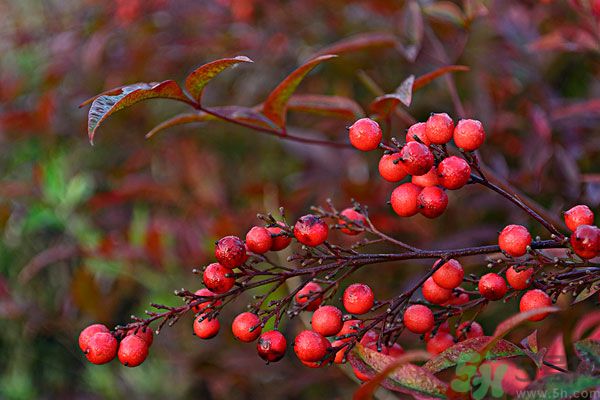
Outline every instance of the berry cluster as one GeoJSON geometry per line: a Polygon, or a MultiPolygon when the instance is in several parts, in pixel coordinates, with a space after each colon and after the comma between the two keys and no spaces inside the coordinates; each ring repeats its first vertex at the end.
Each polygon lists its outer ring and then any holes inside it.
{"type": "Polygon", "coordinates": [[[151,329],[147,327],[129,330],[123,337],[118,340],[118,335],[112,334],[105,325],[99,324],[94,324],[87,327],[80,333],[79,340],[79,347],[85,353],[86,357],[91,363],[99,365],[108,363],[117,356],[120,362],[124,365],[130,367],[135,367],[141,364],[146,358],[153,341],[153,333],[151,329]]]}

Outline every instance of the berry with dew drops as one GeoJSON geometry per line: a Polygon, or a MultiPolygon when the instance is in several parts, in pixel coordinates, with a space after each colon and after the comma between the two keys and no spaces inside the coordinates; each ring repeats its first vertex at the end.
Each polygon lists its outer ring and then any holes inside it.
{"type": "Polygon", "coordinates": [[[573,232],[578,226],[583,225],[592,225],[594,221],[594,214],[587,205],[577,205],[568,210],[564,214],[564,219],[567,226],[573,232]]]}
{"type": "Polygon", "coordinates": [[[315,215],[309,214],[299,218],[294,227],[294,235],[301,244],[312,247],[318,246],[327,240],[329,229],[327,224],[319,217],[315,215]]]}
{"type": "Polygon", "coordinates": [[[349,138],[352,145],[359,150],[364,151],[370,151],[378,148],[382,138],[382,130],[377,122],[369,118],[363,118],[356,121],[349,129],[349,138]]]}
{"type": "Polygon", "coordinates": [[[330,336],[334,336],[338,334],[342,328],[343,324],[342,320],[343,316],[341,310],[334,306],[326,305],[318,308],[314,313],[311,320],[312,329],[316,332],[326,337],[330,336]]]}
{"type": "MultiPolygon", "coordinates": [[[[286,235],[284,230],[280,227],[269,227],[268,230],[272,236],[272,244],[271,251],[279,251],[284,249],[288,247],[292,240],[292,238],[286,235]]],[[[283,223],[279,223],[280,226],[283,226],[283,223]]]]}
{"type": "Polygon", "coordinates": [[[256,314],[248,312],[243,312],[235,317],[234,321],[232,323],[232,332],[234,336],[239,340],[243,342],[251,342],[255,340],[260,336],[262,328],[261,327],[261,322],[259,318],[256,314]]]}
{"type": "Polygon", "coordinates": [[[431,143],[427,137],[426,132],[426,122],[418,122],[409,127],[406,134],[406,142],[416,141],[415,136],[420,140],[424,145],[429,146],[431,143]]]}
{"type": "Polygon", "coordinates": [[[222,264],[218,263],[212,263],[205,268],[203,275],[203,281],[206,287],[213,292],[218,294],[227,293],[234,285],[236,279],[227,275],[232,274],[232,270],[225,268],[222,264]]]}
{"type": "Polygon", "coordinates": [[[437,168],[439,181],[441,185],[447,189],[452,190],[460,189],[468,183],[471,173],[471,169],[467,162],[463,159],[455,156],[451,156],[446,158],[440,162],[437,168]]]}
{"type": "Polygon", "coordinates": [[[218,333],[220,329],[220,323],[216,318],[210,319],[204,315],[200,315],[194,320],[193,327],[194,334],[198,337],[202,339],[209,339],[215,337],[218,333]]]}
{"type": "Polygon", "coordinates": [[[276,362],[282,359],[286,351],[287,342],[283,334],[276,330],[273,330],[262,333],[260,336],[257,343],[257,352],[262,359],[268,362],[276,362]]]}
{"type": "Polygon", "coordinates": [[[482,276],[479,281],[478,286],[479,291],[482,296],[489,300],[498,300],[502,298],[506,293],[508,289],[505,280],[499,275],[495,273],[489,273],[482,276]]]}
{"type": "Polygon", "coordinates": [[[79,336],[79,341],[78,339],[80,349],[84,352],[88,352],[88,345],[89,341],[93,335],[100,332],[109,333],[109,329],[103,324],[93,324],[83,329],[79,336]]]}
{"type": "Polygon", "coordinates": [[[305,308],[305,310],[310,311],[315,311],[320,305],[322,301],[322,295],[314,296],[318,293],[322,293],[322,289],[320,285],[314,282],[308,282],[305,286],[296,293],[295,298],[296,303],[301,305],[307,302],[312,298],[310,302],[305,308]]]}
{"type": "Polygon", "coordinates": [[[464,271],[462,265],[458,261],[454,259],[450,259],[437,269],[432,276],[432,277],[436,284],[437,284],[443,288],[449,289],[453,289],[457,287],[462,283],[464,276],[464,271]]]}
{"type": "Polygon", "coordinates": [[[571,236],[570,241],[574,251],[577,255],[583,259],[591,259],[596,257],[600,252],[600,228],[589,225],[580,225],[575,230],[571,236]]]}
{"type": "Polygon", "coordinates": [[[515,266],[511,266],[506,272],[506,278],[509,284],[513,289],[518,290],[523,290],[529,287],[531,283],[531,277],[534,272],[534,268],[527,268],[519,267],[518,271],[515,266]]]}
{"type": "Polygon", "coordinates": [[[294,350],[297,356],[301,361],[312,362],[316,362],[322,360],[325,356],[330,345],[328,340],[318,333],[310,330],[304,330],[297,335],[294,341],[294,350]]]}
{"type": "Polygon", "coordinates": [[[457,123],[453,133],[453,138],[457,147],[467,151],[475,151],[483,144],[486,135],[482,124],[480,121],[471,119],[462,119],[457,123]]]}
{"type": "Polygon", "coordinates": [[[396,182],[400,181],[406,177],[408,173],[400,161],[401,157],[400,153],[394,153],[392,154],[384,154],[381,158],[378,165],[378,169],[380,174],[383,179],[389,182],[396,182]]]}
{"type": "Polygon", "coordinates": [[[246,245],[250,251],[259,254],[263,254],[267,252],[271,249],[273,244],[273,240],[271,234],[267,228],[258,226],[255,226],[250,229],[246,235],[246,245]]]}
{"type": "Polygon", "coordinates": [[[402,165],[408,174],[415,175],[417,176],[426,174],[434,165],[434,157],[428,147],[420,143],[413,141],[405,144],[400,152],[402,165]]]}
{"type": "Polygon", "coordinates": [[[434,316],[432,311],[427,306],[416,304],[417,305],[412,305],[407,308],[404,313],[403,320],[404,324],[408,330],[414,333],[421,334],[425,333],[429,331],[433,328],[434,324],[434,316]]]}
{"type": "Polygon", "coordinates": [[[402,217],[409,217],[415,215],[419,212],[418,203],[418,197],[422,189],[421,187],[409,182],[400,185],[392,191],[390,202],[392,207],[396,214],[402,217]]]}
{"type": "Polygon", "coordinates": [[[446,144],[452,139],[454,131],[454,123],[447,113],[432,113],[426,123],[426,135],[431,144],[446,144]]]}
{"type": "Polygon", "coordinates": [[[343,303],[344,307],[349,313],[358,315],[367,313],[374,306],[374,293],[368,285],[360,283],[356,283],[347,287],[343,294],[343,303]]]}
{"type": "Polygon", "coordinates": [[[243,241],[238,236],[227,236],[222,238],[216,243],[215,252],[215,256],[218,262],[223,266],[230,269],[236,268],[244,263],[247,259],[246,247],[243,241]]]}
{"type": "MultiPolygon", "coordinates": [[[[525,312],[541,308],[549,307],[552,305],[552,301],[550,297],[544,292],[538,289],[534,289],[526,292],[522,297],[520,301],[520,311],[525,312]]],[[[530,321],[539,321],[544,319],[550,313],[542,313],[529,318],[530,321]]]]}
{"type": "Polygon", "coordinates": [[[440,185],[437,169],[434,165],[426,174],[419,176],[412,176],[411,181],[414,184],[423,187],[427,187],[440,185]]]}
{"type": "Polygon", "coordinates": [[[346,218],[352,222],[351,225],[343,219],[338,219],[338,225],[342,226],[341,231],[348,235],[356,235],[360,234],[362,229],[361,226],[366,226],[367,222],[366,218],[364,215],[352,208],[347,208],[341,211],[340,215],[346,218]]]}
{"type": "Polygon", "coordinates": [[[527,251],[527,247],[531,244],[532,240],[530,233],[524,226],[512,224],[514,225],[509,225],[504,228],[499,235],[498,239],[498,243],[501,250],[514,257],[519,257],[525,255],[527,251]]]}
{"type": "Polygon", "coordinates": [[[435,283],[435,281],[430,276],[425,282],[422,287],[423,298],[429,302],[433,304],[442,304],[449,300],[452,294],[452,290],[441,287],[435,283]]]}
{"type": "Polygon", "coordinates": [[[133,335],[131,336],[126,336],[119,345],[118,352],[118,360],[125,366],[130,367],[134,367],[138,366],[144,362],[148,355],[149,347],[146,341],[137,336],[133,335]]]}
{"type": "Polygon", "coordinates": [[[419,211],[422,215],[430,219],[439,217],[446,210],[448,203],[448,197],[444,190],[436,186],[430,186],[422,189],[417,199],[419,211]]]}

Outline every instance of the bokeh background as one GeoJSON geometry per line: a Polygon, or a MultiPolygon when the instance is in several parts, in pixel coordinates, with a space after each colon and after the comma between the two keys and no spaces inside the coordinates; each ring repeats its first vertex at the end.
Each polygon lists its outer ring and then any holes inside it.
{"type": "MultiPolygon", "coordinates": [[[[86,138],[87,111],[77,105],[96,93],[123,84],[174,79],[180,82],[198,65],[224,56],[247,55],[256,62],[225,72],[209,85],[205,95],[207,105],[258,105],[280,80],[318,50],[353,35],[375,32],[395,35],[417,49],[413,61],[401,49],[372,45],[344,55],[317,68],[301,85],[298,92],[348,96],[367,109],[379,89],[391,93],[410,73],[419,76],[449,64],[468,65],[471,70],[437,80],[415,94],[410,108],[392,118],[391,133],[403,137],[409,117],[424,121],[431,112],[463,113],[482,120],[489,136],[481,155],[499,177],[542,204],[557,220],[565,207],[582,201],[597,211],[600,200],[600,42],[597,1],[419,1],[418,15],[408,13],[405,1],[129,0],[7,0],[0,5],[0,399],[84,398],[320,399],[348,398],[357,386],[340,368],[305,369],[291,356],[277,365],[265,366],[250,347],[235,342],[227,330],[228,321],[243,307],[243,300],[223,314],[223,334],[205,343],[191,336],[191,318],[163,331],[156,339],[149,358],[140,368],[128,369],[115,362],[104,366],[88,365],[76,344],[79,331],[94,320],[113,326],[143,312],[150,302],[178,305],[173,288],[199,289],[201,280],[190,271],[212,260],[213,241],[224,234],[242,234],[255,222],[256,213],[276,210],[282,204],[293,219],[330,196],[340,208],[353,198],[367,204],[380,228],[427,249],[491,243],[505,222],[532,223],[497,196],[472,187],[451,195],[449,210],[437,221],[396,218],[385,205],[393,186],[376,177],[376,155],[291,143],[223,123],[179,126],[145,141],[144,134],[163,120],[186,109],[184,105],[154,99],[114,115],[99,131],[93,148],[86,138]]],[[[359,273],[383,299],[401,291],[427,267],[417,262],[367,268],[359,273]]],[[[349,121],[290,113],[290,124],[300,133],[344,142],[349,121]]],[[[595,304],[578,304],[567,315],[551,316],[540,330],[566,330],[595,304]]],[[[515,303],[491,307],[480,319],[487,330],[517,309],[515,303]]],[[[485,260],[473,259],[468,267],[473,271],[485,269],[485,260]]],[[[284,325],[289,335],[301,328],[298,320],[284,325]]],[[[413,337],[402,344],[409,349],[421,346],[413,337]]]]}

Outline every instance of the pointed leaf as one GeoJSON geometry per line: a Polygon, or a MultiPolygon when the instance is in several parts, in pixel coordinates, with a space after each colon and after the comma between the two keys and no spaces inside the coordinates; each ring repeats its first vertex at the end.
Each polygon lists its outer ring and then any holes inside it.
{"type": "Polygon", "coordinates": [[[245,56],[236,56],[238,57],[220,59],[203,65],[196,69],[188,75],[185,81],[185,87],[188,92],[197,103],[200,103],[203,90],[207,83],[224,70],[230,67],[243,62],[252,63],[252,60],[245,56]]]}
{"type": "Polygon", "coordinates": [[[370,110],[382,118],[387,118],[397,105],[401,103],[408,107],[409,107],[412,101],[412,94],[414,79],[414,75],[411,75],[404,80],[394,93],[377,97],[370,105],[370,110]]]}
{"type": "Polygon", "coordinates": [[[335,117],[348,120],[354,120],[364,116],[364,112],[360,106],[354,101],[348,98],[339,96],[315,95],[293,95],[289,100],[287,109],[302,112],[313,113],[321,115],[335,117]]]}
{"type": "Polygon", "coordinates": [[[320,50],[315,56],[320,56],[330,54],[336,54],[338,55],[346,53],[354,52],[366,49],[380,47],[396,47],[399,43],[397,37],[389,33],[375,32],[370,32],[368,33],[364,33],[358,34],[334,43],[320,50]]]}
{"type": "Polygon", "coordinates": [[[572,340],[576,341],[583,337],[585,332],[597,326],[600,326],[600,311],[595,311],[585,315],[584,317],[579,320],[573,331],[572,340]]]}
{"type": "Polygon", "coordinates": [[[592,339],[585,339],[574,343],[575,352],[580,360],[585,363],[591,372],[592,373],[596,373],[600,371],[600,341],[592,339]]]}
{"type": "MultiPolygon", "coordinates": [[[[566,369],[568,368],[567,361],[566,350],[565,350],[563,334],[559,332],[552,340],[549,347],[545,348],[543,356],[543,360],[559,367],[566,369]]],[[[554,374],[561,373],[556,369],[546,365],[541,365],[538,369],[536,377],[538,379],[544,376],[554,374]]]]}
{"type": "Polygon", "coordinates": [[[263,114],[281,128],[285,126],[285,117],[287,105],[289,99],[305,76],[320,63],[326,60],[336,57],[336,55],[323,55],[310,60],[298,68],[285,78],[269,95],[263,105],[263,114]]]}
{"type": "Polygon", "coordinates": [[[451,23],[458,27],[465,27],[465,17],[461,9],[456,4],[449,1],[438,1],[424,7],[423,12],[430,17],[434,19],[451,23]]]}
{"type": "Polygon", "coordinates": [[[171,80],[167,80],[159,83],[138,83],[110,91],[106,94],[96,97],[93,101],[88,114],[88,135],[90,140],[93,144],[94,135],[100,125],[107,117],[116,112],[132,105],[140,101],[153,98],[167,98],[186,102],[190,101],[185,96],[177,83],[171,80]]]}
{"type": "Polygon", "coordinates": [[[422,13],[419,5],[416,1],[412,0],[407,2],[403,10],[400,25],[402,29],[399,46],[407,60],[414,62],[421,48],[424,31],[422,13]]]}
{"type": "Polygon", "coordinates": [[[587,288],[584,288],[584,289],[580,291],[571,304],[575,304],[586,300],[596,294],[600,292],[600,287],[591,287],[587,288]]]}
{"type": "Polygon", "coordinates": [[[541,314],[558,312],[561,309],[557,307],[546,307],[519,313],[509,318],[498,324],[496,329],[494,333],[494,338],[501,338],[507,334],[513,329],[517,326],[526,321],[530,318],[541,314]]]}
{"type": "Polygon", "coordinates": [[[415,80],[413,87],[414,91],[418,90],[437,78],[447,73],[452,72],[465,71],[469,71],[470,69],[469,67],[461,65],[451,65],[439,68],[431,72],[421,76],[415,80]]]}
{"type": "Polygon", "coordinates": [[[526,389],[519,394],[519,398],[536,399],[566,399],[571,398],[575,395],[590,389],[597,388],[600,384],[600,378],[592,376],[570,373],[564,373],[547,376],[530,384],[526,389]]]}
{"type": "MultiPolygon", "coordinates": [[[[382,382],[382,386],[390,390],[419,396],[419,398],[446,398],[447,385],[432,374],[421,367],[411,364],[405,364],[400,366],[382,382]]],[[[373,376],[383,371],[394,362],[394,358],[364,347],[358,343],[348,356],[349,361],[353,367],[369,376],[373,376]]]]}
{"type": "Polygon", "coordinates": [[[197,112],[195,113],[185,113],[179,114],[161,123],[148,132],[145,136],[148,139],[155,135],[157,133],[168,128],[179,125],[192,123],[197,122],[204,122],[209,120],[213,120],[218,119],[211,115],[207,114],[203,112],[197,112]]]}

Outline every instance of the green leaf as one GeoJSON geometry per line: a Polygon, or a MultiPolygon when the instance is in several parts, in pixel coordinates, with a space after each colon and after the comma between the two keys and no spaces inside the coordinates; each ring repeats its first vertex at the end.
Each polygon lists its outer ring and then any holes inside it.
{"type": "MultiPolygon", "coordinates": [[[[483,336],[466,340],[458,343],[439,354],[426,363],[423,368],[433,373],[437,373],[446,369],[456,366],[461,360],[460,356],[469,352],[474,353],[480,353],[488,344],[493,337],[487,336],[483,336]]],[[[485,354],[484,360],[493,360],[521,356],[526,355],[518,346],[505,340],[499,339],[485,354]]]]}
{"type": "Polygon", "coordinates": [[[600,371],[600,341],[592,339],[585,339],[574,343],[575,352],[579,359],[583,361],[592,373],[596,373],[600,371]]]}
{"type": "Polygon", "coordinates": [[[409,107],[412,101],[412,95],[414,80],[415,79],[414,75],[411,75],[404,80],[394,93],[382,95],[376,98],[370,105],[370,110],[381,118],[387,118],[397,105],[401,103],[408,107],[409,107]]]}
{"type": "Polygon", "coordinates": [[[204,112],[196,112],[194,113],[185,113],[179,114],[161,123],[148,132],[145,136],[148,139],[155,135],[157,133],[163,130],[179,125],[192,123],[197,122],[204,122],[217,119],[217,118],[204,112]]]}
{"type": "MultiPolygon", "coordinates": [[[[446,398],[446,393],[448,389],[447,385],[432,374],[423,368],[412,364],[404,364],[395,369],[386,379],[382,381],[382,386],[393,391],[431,398],[446,398]]],[[[358,344],[357,344],[348,356],[349,362],[353,367],[367,375],[372,376],[382,372],[396,360],[393,357],[387,356],[358,344]]]]}
{"type": "Polygon", "coordinates": [[[172,99],[185,102],[189,102],[177,83],[171,80],[167,80],[159,83],[139,83],[115,89],[104,94],[97,96],[93,101],[88,114],[88,136],[92,144],[96,131],[100,125],[107,117],[116,112],[143,100],[154,98],[163,98],[172,99]]]}
{"type": "Polygon", "coordinates": [[[331,54],[337,54],[337,55],[359,51],[372,48],[383,47],[395,47],[399,45],[399,41],[396,36],[388,33],[380,32],[370,32],[368,33],[363,33],[352,36],[334,43],[320,50],[315,56],[319,56],[331,54]]]}
{"type": "Polygon", "coordinates": [[[185,87],[188,92],[195,101],[200,105],[203,90],[209,81],[226,69],[242,62],[250,63],[254,62],[249,58],[245,56],[237,56],[232,58],[224,58],[203,65],[196,69],[188,75],[185,81],[185,87]]]}
{"type": "Polygon", "coordinates": [[[423,10],[424,14],[430,17],[441,21],[448,22],[458,27],[464,27],[466,24],[466,18],[464,14],[460,8],[456,4],[449,1],[438,1],[436,2],[424,7],[423,10]]]}
{"type": "Polygon", "coordinates": [[[597,388],[600,384],[600,377],[591,376],[572,373],[562,373],[549,375],[532,383],[523,391],[519,394],[520,398],[535,399],[568,399],[579,393],[583,392],[587,390],[597,388]]]}
{"type": "Polygon", "coordinates": [[[283,128],[285,125],[287,105],[290,98],[300,83],[307,74],[319,64],[324,61],[336,57],[336,55],[323,55],[310,60],[298,68],[285,78],[268,96],[262,107],[265,116],[275,123],[276,126],[283,128]]]}
{"type": "Polygon", "coordinates": [[[312,113],[320,115],[334,117],[347,120],[354,120],[364,116],[364,112],[360,106],[354,101],[348,98],[339,96],[317,95],[293,95],[289,100],[287,109],[301,112],[312,113]]]}

